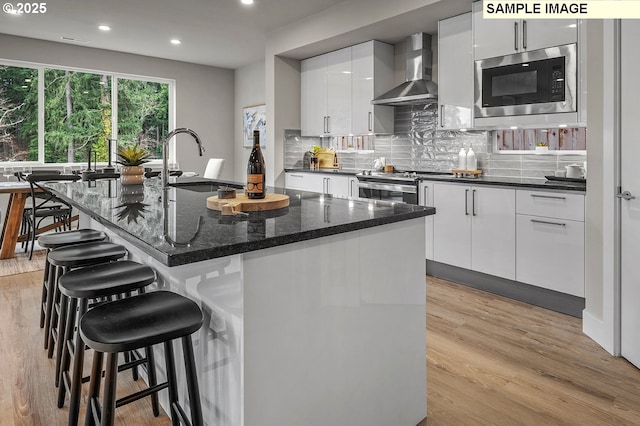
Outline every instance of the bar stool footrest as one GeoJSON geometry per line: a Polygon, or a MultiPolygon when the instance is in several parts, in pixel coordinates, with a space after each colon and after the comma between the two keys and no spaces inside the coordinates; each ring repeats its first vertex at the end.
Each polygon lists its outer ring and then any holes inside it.
{"type": "Polygon", "coordinates": [[[168,387],[168,382],[164,382],[142,390],[122,398],[116,401],[116,408],[117,408],[153,394],[168,387]]]}

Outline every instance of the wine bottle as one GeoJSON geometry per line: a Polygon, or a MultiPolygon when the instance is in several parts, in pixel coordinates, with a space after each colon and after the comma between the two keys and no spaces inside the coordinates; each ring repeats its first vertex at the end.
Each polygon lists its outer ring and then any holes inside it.
{"type": "Polygon", "coordinates": [[[261,199],[265,197],[265,165],[264,158],[261,151],[260,144],[260,130],[254,130],[253,137],[253,147],[248,161],[247,170],[247,196],[251,199],[261,199]]]}

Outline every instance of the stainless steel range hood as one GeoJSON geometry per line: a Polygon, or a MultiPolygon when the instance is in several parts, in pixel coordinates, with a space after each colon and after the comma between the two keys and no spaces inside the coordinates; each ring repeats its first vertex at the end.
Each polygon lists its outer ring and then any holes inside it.
{"type": "Polygon", "coordinates": [[[400,85],[390,90],[372,101],[373,105],[389,105],[394,106],[427,104],[437,102],[437,85],[431,80],[432,66],[431,35],[424,33],[417,33],[408,37],[406,43],[406,81],[400,85]]]}

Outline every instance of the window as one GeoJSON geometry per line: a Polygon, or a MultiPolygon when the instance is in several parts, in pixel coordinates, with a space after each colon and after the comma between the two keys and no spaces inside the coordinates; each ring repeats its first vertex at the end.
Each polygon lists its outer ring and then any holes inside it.
{"type": "Polygon", "coordinates": [[[173,81],[158,79],[147,79],[106,73],[38,66],[15,66],[14,62],[0,63],[0,162],[18,162],[29,161],[53,164],[58,163],[86,163],[90,151],[92,161],[106,162],[108,158],[108,139],[118,140],[118,145],[135,144],[142,146],[150,151],[152,159],[162,159],[162,143],[172,124],[170,116],[173,88],[173,81]]]}
{"type": "Polygon", "coordinates": [[[0,65],[0,162],[25,161],[37,161],[38,157],[38,69],[0,65]]]}
{"type": "Polygon", "coordinates": [[[44,69],[45,130],[44,143],[45,163],[70,163],[87,161],[89,151],[97,161],[107,161],[107,142],[111,134],[111,76],[65,70],[53,69],[44,69]]]}
{"type": "Polygon", "coordinates": [[[498,130],[494,132],[494,145],[497,152],[506,152],[511,153],[515,151],[522,153],[540,151],[540,147],[547,151],[560,152],[577,151],[586,151],[586,128],[566,128],[532,129],[498,130]]]}
{"type": "Polygon", "coordinates": [[[127,79],[118,79],[118,144],[133,142],[147,149],[151,154],[150,159],[162,159],[162,142],[166,136],[169,126],[169,84],[127,79]]]}

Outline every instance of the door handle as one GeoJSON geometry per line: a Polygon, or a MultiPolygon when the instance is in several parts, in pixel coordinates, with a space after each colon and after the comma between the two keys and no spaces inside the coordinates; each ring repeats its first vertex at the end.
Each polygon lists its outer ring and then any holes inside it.
{"type": "Polygon", "coordinates": [[[616,195],[617,198],[619,198],[627,200],[632,200],[636,198],[634,195],[633,195],[628,191],[624,191],[624,192],[617,194],[616,195]]]}
{"type": "Polygon", "coordinates": [[[565,227],[566,225],[565,223],[555,222],[539,220],[535,219],[534,219],[529,220],[533,223],[545,224],[550,225],[560,226],[565,227]]]}
{"type": "Polygon", "coordinates": [[[534,198],[554,199],[561,200],[565,200],[566,198],[567,197],[557,196],[550,196],[534,194],[530,194],[531,197],[534,198]]]}
{"type": "Polygon", "coordinates": [[[465,215],[469,215],[468,210],[468,194],[469,190],[467,189],[465,189],[465,215]]]}
{"type": "Polygon", "coordinates": [[[327,189],[326,193],[329,194],[330,194],[330,178],[326,178],[326,183],[327,181],[326,185],[327,189]]]}
{"type": "Polygon", "coordinates": [[[517,52],[519,50],[518,47],[518,25],[517,21],[515,22],[514,23],[514,48],[517,52]]]}
{"type": "Polygon", "coordinates": [[[372,130],[372,111],[368,112],[368,129],[370,133],[372,130]]]}
{"type": "Polygon", "coordinates": [[[526,50],[527,48],[527,21],[525,20],[523,20],[523,37],[522,35],[523,43],[523,49],[526,50]]]}
{"type": "Polygon", "coordinates": [[[428,206],[428,193],[429,187],[425,185],[425,186],[423,189],[423,206],[428,206]]]}
{"type": "Polygon", "coordinates": [[[327,133],[330,133],[331,132],[330,127],[330,116],[327,116],[327,133]]]}
{"type": "Polygon", "coordinates": [[[478,215],[476,214],[475,205],[475,199],[476,189],[472,190],[472,215],[474,216],[478,215]]]}
{"type": "Polygon", "coordinates": [[[328,132],[327,127],[327,116],[324,116],[323,119],[323,127],[324,133],[327,133],[328,132]]]}
{"type": "Polygon", "coordinates": [[[444,109],[444,104],[440,105],[440,126],[443,127],[444,127],[443,123],[444,109]]]}

